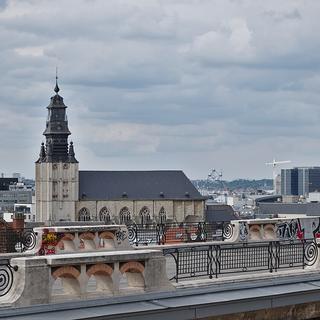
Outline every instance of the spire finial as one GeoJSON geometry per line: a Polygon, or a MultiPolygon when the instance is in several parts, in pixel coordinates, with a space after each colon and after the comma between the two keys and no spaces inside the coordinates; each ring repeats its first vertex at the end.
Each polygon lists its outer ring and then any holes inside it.
{"type": "Polygon", "coordinates": [[[41,144],[40,152],[39,156],[38,163],[45,162],[46,158],[46,153],[44,143],[43,141],[41,144]]]}
{"type": "Polygon", "coordinates": [[[60,90],[58,84],[58,67],[56,67],[56,78],[55,76],[56,80],[56,84],[54,90],[56,93],[57,95],[60,90]]]}
{"type": "Polygon", "coordinates": [[[74,146],[73,147],[73,143],[71,140],[69,147],[69,153],[68,151],[69,161],[71,163],[76,163],[78,162],[75,157],[74,146]]]}

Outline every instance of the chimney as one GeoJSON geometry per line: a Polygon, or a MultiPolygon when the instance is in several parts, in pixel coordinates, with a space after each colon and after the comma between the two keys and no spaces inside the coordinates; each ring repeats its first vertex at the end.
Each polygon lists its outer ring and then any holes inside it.
{"type": "Polygon", "coordinates": [[[25,217],[23,212],[14,212],[13,217],[12,226],[13,230],[20,230],[24,229],[24,223],[25,217]]]}

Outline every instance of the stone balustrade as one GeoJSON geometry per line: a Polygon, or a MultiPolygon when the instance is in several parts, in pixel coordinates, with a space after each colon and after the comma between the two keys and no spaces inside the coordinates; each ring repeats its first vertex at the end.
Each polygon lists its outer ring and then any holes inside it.
{"type": "MultiPolygon", "coordinates": [[[[36,244],[34,249],[26,251],[39,255],[46,255],[79,252],[94,252],[98,251],[127,250],[131,248],[129,241],[132,237],[133,228],[128,228],[123,225],[93,225],[91,226],[61,226],[33,228],[36,235],[36,244]]],[[[231,242],[245,242],[287,240],[303,239],[320,238],[320,217],[302,217],[291,219],[284,218],[268,219],[234,220],[224,226],[223,235],[224,241],[231,242]]],[[[194,224],[194,236],[201,239],[206,237],[203,233],[208,232],[205,227],[199,228],[199,224],[194,224]]],[[[143,237],[147,238],[148,234],[151,236],[161,237],[158,229],[155,234],[152,230],[145,229],[144,232],[135,236],[143,237]]],[[[193,226],[188,226],[188,232],[191,232],[193,226]]],[[[179,233],[178,229],[174,232],[179,233]]]]}
{"type": "MultiPolygon", "coordinates": [[[[6,257],[10,262],[7,267],[8,275],[12,274],[13,283],[9,282],[8,290],[0,299],[0,308],[4,306],[15,307],[39,304],[46,304],[60,301],[86,299],[101,297],[109,297],[132,294],[139,292],[153,292],[174,290],[173,285],[169,282],[166,272],[166,259],[158,246],[152,249],[132,248],[129,243],[130,233],[124,225],[90,225],[88,226],[59,226],[33,229],[36,235],[36,244],[33,250],[26,251],[23,256],[6,257]]],[[[306,218],[282,219],[236,220],[227,225],[229,229],[223,231],[227,236],[223,242],[205,244],[211,248],[210,254],[201,254],[208,249],[195,248],[187,249],[195,244],[188,244],[181,250],[169,251],[175,261],[179,275],[184,273],[193,276],[199,271],[207,273],[208,263],[205,259],[213,256],[213,252],[227,252],[226,263],[238,260],[244,264],[241,268],[247,270],[242,251],[248,254],[249,250],[258,250],[259,254],[263,251],[268,260],[271,252],[269,247],[278,249],[281,243],[273,245],[272,241],[311,239],[310,245],[306,246],[305,242],[297,241],[292,244],[296,253],[292,262],[286,258],[283,264],[279,264],[280,260],[272,261],[271,265],[275,268],[290,268],[294,263],[299,267],[309,267],[311,260],[313,268],[318,268],[318,242],[314,240],[320,237],[320,217],[307,217],[306,218]],[[248,244],[235,248],[230,246],[240,242],[261,242],[260,248],[258,243],[249,248],[248,244]],[[187,256],[187,251],[191,253],[187,261],[182,260],[187,256]],[[179,251],[179,260],[175,255],[179,251]],[[262,243],[269,240],[269,244],[262,243]],[[198,268],[194,272],[192,268],[198,268]]],[[[261,270],[271,270],[263,258],[259,263],[261,270]]],[[[292,252],[284,247],[283,254],[292,256],[292,252]]],[[[257,254],[253,251],[254,266],[257,266],[257,254]]],[[[273,253],[271,259],[277,256],[273,253]]]]}
{"type": "Polygon", "coordinates": [[[290,219],[286,218],[261,219],[243,220],[233,220],[227,227],[228,229],[224,231],[225,235],[225,240],[231,242],[241,242],[283,240],[288,240],[320,238],[320,217],[311,217],[303,217],[290,219]]]}
{"type": "Polygon", "coordinates": [[[43,255],[47,255],[65,253],[102,251],[111,250],[127,250],[131,248],[128,239],[128,229],[123,225],[93,225],[91,226],[59,226],[35,228],[34,229],[35,234],[37,235],[35,248],[31,250],[34,254],[43,255]]]}
{"type": "Polygon", "coordinates": [[[21,306],[52,303],[60,301],[105,297],[133,294],[140,292],[154,292],[175,290],[166,275],[166,261],[161,251],[155,250],[128,251],[124,250],[116,252],[91,252],[30,257],[11,258],[11,265],[17,267],[14,275],[12,288],[8,294],[0,298],[0,307],[8,305],[16,307],[21,306]]]}

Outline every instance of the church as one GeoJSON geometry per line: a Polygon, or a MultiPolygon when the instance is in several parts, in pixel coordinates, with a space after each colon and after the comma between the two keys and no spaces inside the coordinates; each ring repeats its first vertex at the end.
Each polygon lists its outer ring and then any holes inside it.
{"type": "Polygon", "coordinates": [[[204,215],[205,200],[182,171],[172,170],[146,171],[79,171],[79,163],[75,156],[74,146],[72,140],[69,144],[68,139],[70,134],[66,112],[67,107],[59,93],[60,89],[56,81],[55,94],[51,99],[48,109],[48,115],[44,132],[45,142],[41,144],[39,159],[35,162],[36,192],[36,221],[41,222],[66,221],[102,221],[108,224],[113,223],[152,223],[177,222],[202,220],[204,215]]]}

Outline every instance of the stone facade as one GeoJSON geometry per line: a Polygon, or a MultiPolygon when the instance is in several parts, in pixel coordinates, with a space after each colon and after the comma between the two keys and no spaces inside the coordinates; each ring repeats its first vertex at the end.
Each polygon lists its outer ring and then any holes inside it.
{"type": "Polygon", "coordinates": [[[76,217],[76,203],[78,199],[78,189],[79,183],[78,176],[78,163],[64,163],[60,162],[56,163],[48,163],[36,163],[36,205],[37,221],[50,221],[69,220],[74,221],[76,217]]]}
{"type": "Polygon", "coordinates": [[[88,220],[93,220],[120,223],[125,222],[126,218],[121,215],[124,212],[129,212],[131,220],[137,223],[145,222],[149,221],[158,222],[170,221],[177,222],[185,221],[186,217],[191,215],[193,216],[197,216],[201,219],[203,218],[204,206],[204,200],[152,200],[154,201],[146,200],[116,200],[112,201],[77,201],[76,206],[77,220],[87,220],[81,216],[81,212],[88,212],[88,220]]]}

